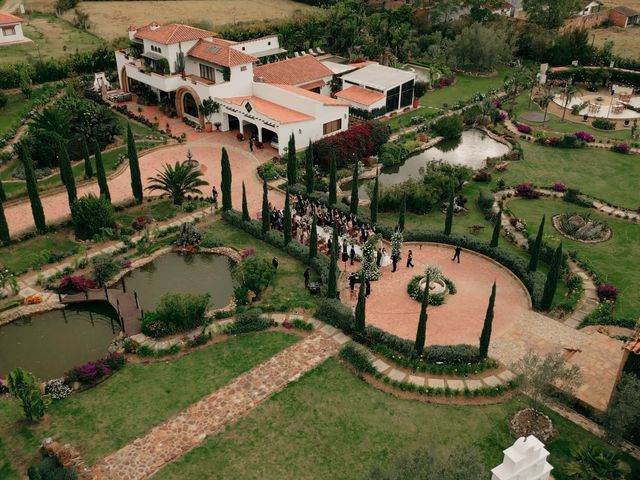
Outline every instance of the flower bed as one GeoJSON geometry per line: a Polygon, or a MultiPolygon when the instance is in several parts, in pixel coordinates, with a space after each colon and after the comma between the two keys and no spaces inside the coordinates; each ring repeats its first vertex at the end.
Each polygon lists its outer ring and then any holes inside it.
{"type": "Polygon", "coordinates": [[[65,375],[67,384],[72,384],[76,382],[87,387],[93,385],[102,379],[109,376],[123,367],[125,363],[125,359],[123,355],[114,352],[105,357],[92,362],[88,362],[82,365],[73,368],[65,375]]]}
{"type": "Polygon", "coordinates": [[[585,142],[590,143],[595,141],[595,137],[589,133],[584,131],[578,131],[574,134],[576,138],[585,142]]]}
{"type": "Polygon", "coordinates": [[[526,134],[531,134],[532,130],[532,128],[528,125],[522,123],[518,123],[517,122],[516,127],[519,133],[526,134]]]}
{"type": "Polygon", "coordinates": [[[517,437],[525,437],[529,435],[534,435],[543,442],[546,443],[553,439],[557,434],[549,417],[538,411],[532,408],[528,408],[516,412],[509,423],[509,427],[512,433],[517,437]]]}

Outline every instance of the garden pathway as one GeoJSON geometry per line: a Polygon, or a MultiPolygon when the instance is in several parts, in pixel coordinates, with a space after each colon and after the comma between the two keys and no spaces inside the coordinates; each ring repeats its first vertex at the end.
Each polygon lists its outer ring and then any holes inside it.
{"type": "Polygon", "coordinates": [[[204,441],[207,436],[217,433],[226,425],[239,419],[265,400],[299,378],[337,352],[340,344],[320,332],[311,335],[237,378],[222,388],[202,399],[121,449],[104,458],[91,468],[91,477],[97,480],[110,479],[136,480],[149,477],[169,462],[176,460],[204,441]]]}

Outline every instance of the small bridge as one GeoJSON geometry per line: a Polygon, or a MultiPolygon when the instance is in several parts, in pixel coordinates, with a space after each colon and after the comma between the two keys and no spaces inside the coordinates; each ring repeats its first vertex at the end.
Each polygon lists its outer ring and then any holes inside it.
{"type": "Polygon", "coordinates": [[[105,287],[102,289],[89,289],[88,291],[65,295],[59,295],[60,302],[66,305],[78,304],[90,302],[106,301],[116,310],[120,324],[124,334],[128,336],[134,335],[141,332],[141,325],[140,318],[143,313],[139,306],[137,294],[128,292],[124,289],[109,288],[105,287]]]}

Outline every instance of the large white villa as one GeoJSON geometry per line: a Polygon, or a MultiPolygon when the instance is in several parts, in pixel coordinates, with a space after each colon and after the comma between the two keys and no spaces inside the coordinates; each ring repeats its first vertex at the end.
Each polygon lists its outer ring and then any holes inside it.
{"type": "Polygon", "coordinates": [[[414,73],[383,66],[370,62],[344,66],[338,73],[333,62],[324,63],[314,55],[308,54],[282,59],[287,51],[280,47],[277,35],[240,42],[233,42],[219,38],[212,32],[180,24],[161,25],[154,22],[141,28],[129,27],[129,37],[132,46],[128,50],[115,52],[121,90],[134,91],[144,88],[150,89],[161,101],[174,103],[177,114],[203,126],[208,121],[223,131],[234,130],[256,136],[260,142],[272,143],[282,155],[292,132],[299,147],[305,147],[309,142],[348,128],[350,105],[369,110],[386,105],[388,113],[409,106],[413,103],[414,73]],[[203,115],[202,103],[211,97],[218,109],[208,119],[203,115]],[[331,93],[342,87],[344,92],[331,93]]]}

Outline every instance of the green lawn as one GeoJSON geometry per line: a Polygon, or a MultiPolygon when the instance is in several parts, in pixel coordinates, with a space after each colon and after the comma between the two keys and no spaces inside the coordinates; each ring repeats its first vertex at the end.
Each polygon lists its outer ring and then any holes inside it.
{"type": "Polygon", "coordinates": [[[613,283],[619,290],[619,294],[616,309],[617,316],[635,319],[640,317],[640,292],[637,287],[640,283],[640,271],[633,265],[634,259],[640,258],[640,225],[616,219],[612,217],[598,214],[592,209],[582,208],[566,202],[547,200],[526,200],[518,199],[509,202],[509,209],[517,216],[526,220],[531,232],[535,235],[543,214],[546,214],[545,240],[556,243],[562,240],[564,248],[568,251],[576,251],[581,259],[588,261],[599,275],[608,282],[613,283]],[[598,217],[607,222],[613,232],[612,238],[608,241],[596,244],[586,244],[574,241],[561,236],[550,223],[551,216],[565,212],[589,213],[598,217]]]}
{"type": "Polygon", "coordinates": [[[456,80],[454,84],[450,86],[426,92],[424,96],[420,98],[420,104],[427,107],[436,108],[442,108],[445,104],[450,106],[461,100],[466,100],[470,98],[475,94],[479,92],[486,92],[489,90],[499,88],[503,86],[505,77],[512,71],[512,68],[502,66],[497,68],[497,74],[492,76],[484,77],[479,77],[456,74],[456,80]]]}
{"type": "Polygon", "coordinates": [[[58,255],[74,254],[80,245],[68,238],[66,234],[62,232],[58,232],[36,237],[4,248],[0,248],[0,265],[4,266],[16,274],[20,274],[29,270],[34,262],[42,258],[43,253],[58,255]]]}
{"type": "Polygon", "coordinates": [[[43,60],[62,57],[72,53],[89,51],[94,50],[104,42],[95,35],[76,28],[66,21],[56,17],[52,14],[35,13],[24,16],[26,22],[22,25],[25,36],[34,42],[4,47],[0,56],[0,64],[10,64],[35,61],[41,58],[43,60]]]}
{"type": "Polygon", "coordinates": [[[50,93],[50,87],[38,87],[33,90],[32,96],[30,99],[26,99],[23,94],[19,92],[8,94],[8,102],[6,106],[0,110],[0,136],[4,135],[15,123],[23,117],[42,96],[50,93]]]}
{"type": "Polygon", "coordinates": [[[634,209],[640,207],[640,198],[638,194],[638,179],[640,175],[640,158],[636,155],[625,155],[609,151],[585,149],[566,149],[547,147],[527,142],[521,142],[524,154],[524,160],[511,162],[504,173],[494,173],[494,179],[503,178],[508,186],[526,182],[542,187],[549,187],[556,182],[562,182],[570,188],[578,188],[584,193],[625,208],[634,209]]]}
{"type": "Polygon", "coordinates": [[[267,290],[263,295],[264,299],[260,303],[259,307],[272,311],[283,311],[295,308],[315,308],[315,298],[304,287],[304,279],[303,274],[306,267],[299,261],[266,243],[261,241],[239,229],[219,220],[208,228],[225,244],[240,250],[245,249],[255,249],[255,255],[270,261],[273,257],[277,257],[279,262],[277,273],[267,290]]]}
{"type": "MultiPolygon", "coordinates": [[[[332,358],[258,407],[247,416],[206,441],[181,459],[170,464],[152,478],[160,480],[209,478],[214,471],[217,478],[268,479],[363,479],[374,463],[389,465],[399,456],[421,448],[442,452],[447,452],[463,446],[475,445],[481,450],[487,473],[502,461],[502,450],[514,443],[506,425],[511,415],[525,404],[520,396],[500,404],[481,406],[439,405],[398,399],[367,385],[332,358]]],[[[566,466],[570,449],[588,442],[603,443],[585,431],[552,413],[548,413],[559,433],[559,437],[547,445],[556,480],[567,480],[566,466]]],[[[640,474],[640,463],[625,455],[624,460],[631,464],[637,479],[640,474]]]]}
{"type": "MultiPolygon", "coordinates": [[[[52,404],[49,411],[49,419],[43,426],[29,427],[21,420],[22,414],[18,403],[6,397],[0,398],[0,438],[11,440],[4,445],[5,455],[22,471],[37,455],[38,446],[43,439],[50,436],[63,442],[71,442],[80,448],[84,458],[90,465],[105,455],[122,447],[179,411],[226,384],[234,378],[296,342],[299,337],[281,332],[264,332],[244,335],[193,352],[176,360],[159,362],[151,364],[129,364],[111,378],[94,388],[52,404]]],[[[0,442],[0,462],[3,457],[2,446],[0,442]]]]}
{"type": "MultiPolygon", "coordinates": [[[[548,113],[546,122],[543,130],[549,135],[555,135],[560,136],[566,133],[572,134],[578,131],[584,131],[589,133],[596,137],[596,141],[606,142],[607,140],[618,141],[631,141],[631,129],[623,130],[607,131],[596,129],[591,126],[592,118],[587,122],[582,122],[576,123],[565,118],[565,121],[552,113],[548,113]]],[[[544,112],[537,103],[531,101],[529,106],[529,93],[525,92],[516,99],[514,114],[515,119],[531,126],[536,129],[542,129],[542,122],[532,122],[519,117],[525,112],[544,112]]],[[[566,113],[570,114],[570,108],[566,113]]]]}

